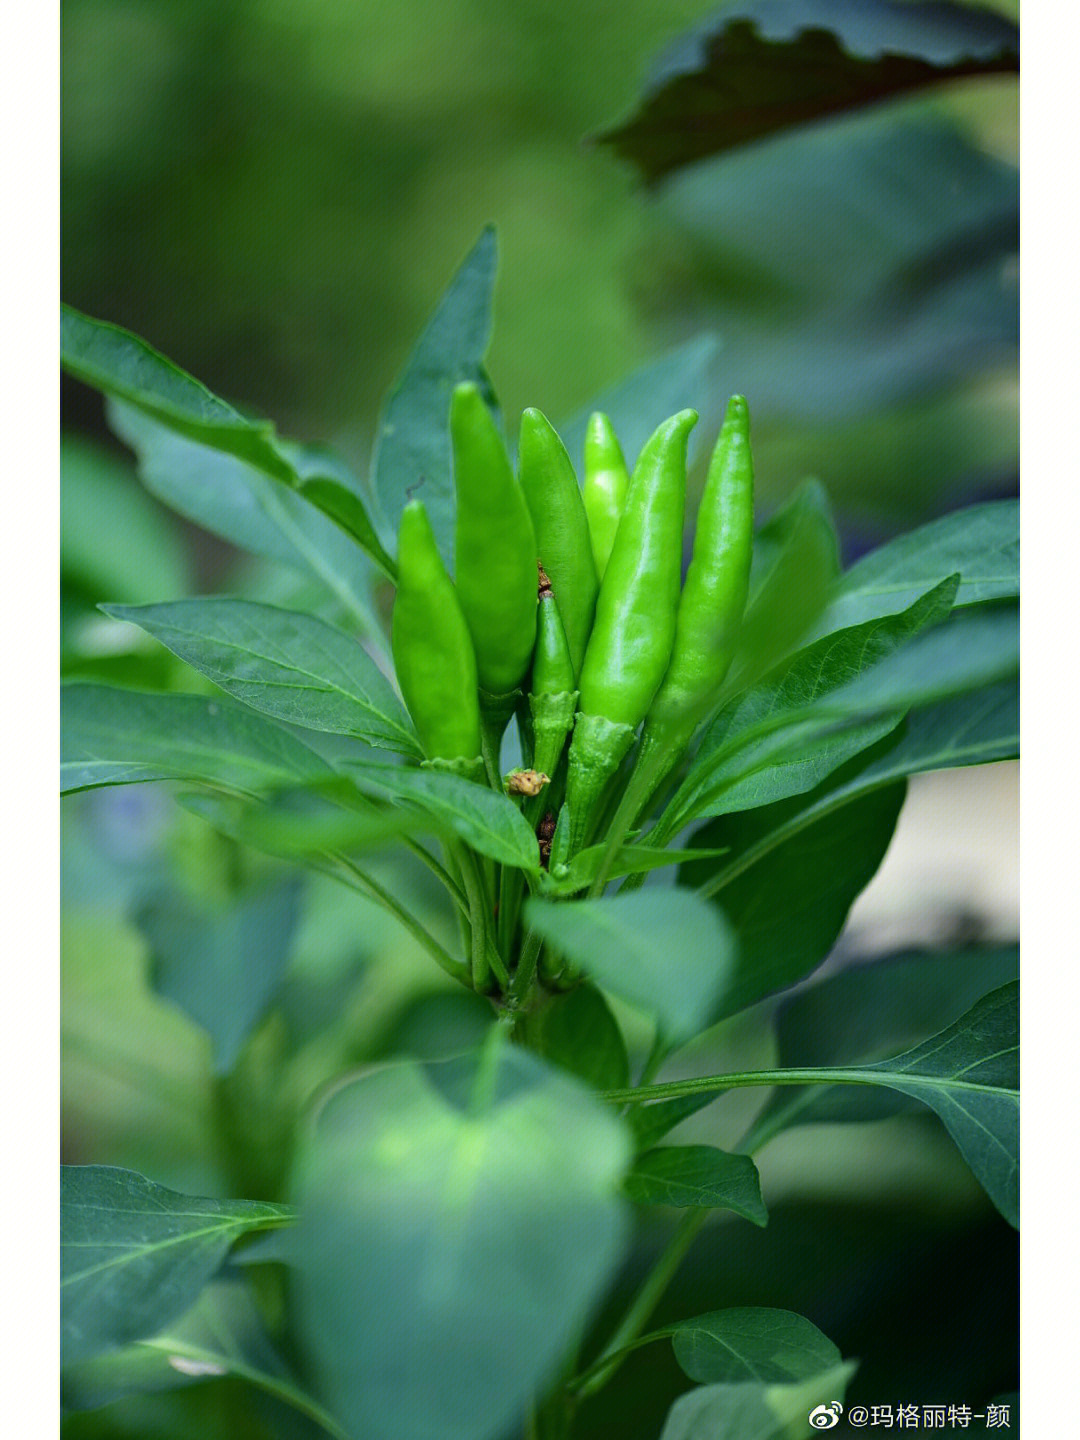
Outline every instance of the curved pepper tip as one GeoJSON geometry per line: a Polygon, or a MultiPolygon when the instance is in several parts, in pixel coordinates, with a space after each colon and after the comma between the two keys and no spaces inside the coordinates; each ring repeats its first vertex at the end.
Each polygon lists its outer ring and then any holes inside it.
{"type": "Polygon", "coordinates": [[[475,381],[463,381],[455,385],[451,397],[451,414],[460,414],[466,409],[479,406],[486,408],[480,389],[475,381]]]}
{"type": "Polygon", "coordinates": [[[536,407],[528,407],[522,411],[520,429],[524,444],[525,438],[541,437],[548,438],[553,435],[558,439],[557,433],[544,413],[536,407]]]}

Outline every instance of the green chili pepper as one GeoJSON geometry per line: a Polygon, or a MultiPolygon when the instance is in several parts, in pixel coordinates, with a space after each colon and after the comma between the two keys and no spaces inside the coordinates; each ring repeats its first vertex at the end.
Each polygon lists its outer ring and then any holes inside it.
{"type": "Polygon", "coordinates": [[[538,559],[549,576],[555,592],[575,675],[580,671],[593,620],[598,584],[588,520],[573,466],[558,434],[539,410],[530,408],[522,414],[519,449],[519,476],[535,528],[538,559]]]}
{"type": "Polygon", "coordinates": [[[457,593],[441,559],[428,517],[421,502],[415,499],[403,507],[398,542],[398,586],[393,610],[392,649],[398,681],[426,757],[433,762],[453,762],[451,767],[474,776],[480,763],[481,744],[476,661],[472,642],[457,593]]]}
{"type": "Polygon", "coordinates": [[[729,400],[723,425],[712,457],[697,516],[693,553],[678,607],[675,637],[670,663],[647,715],[643,740],[656,741],[677,755],[715,699],[732,659],[747,596],[753,540],[753,467],[749,439],[749,416],[745,398],[736,395],[729,400]]]}
{"type": "Polygon", "coordinates": [[[536,541],[526,499],[514,476],[500,435],[476,384],[468,383],[456,386],[451,402],[451,432],[457,505],[455,535],[455,578],[457,591],[474,645],[480,686],[492,696],[506,696],[518,686],[528,669],[536,632],[536,541]]]}
{"type": "Polygon", "coordinates": [[[609,417],[596,411],[589,418],[584,447],[584,477],[583,496],[597,575],[602,581],[625,504],[630,481],[624,457],[609,417]]]}
{"type": "MultiPolygon", "coordinates": [[[[749,418],[745,399],[737,395],[729,401],[722,429],[712,456],[698,512],[693,554],[678,608],[675,637],[670,664],[646,716],[635,766],[621,793],[619,805],[610,825],[609,856],[680,758],[697,726],[713,707],[733,656],[746,600],[753,541],[753,471],[749,440],[749,418]]],[[[593,884],[598,894],[606,878],[605,860],[593,884]]]]}
{"type": "Polygon", "coordinates": [[[586,837],[596,802],[633,742],[635,729],[644,717],[667,669],[674,637],[679,599],[688,435],[699,416],[692,410],[684,410],[663,423],[647,442],[636,464],[622,517],[598,597],[596,616],[580,678],[580,703],[570,753],[567,799],[569,816],[566,858],[576,852],[586,837]]]}
{"type": "MultiPolygon", "coordinates": [[[[509,790],[525,796],[522,814],[537,834],[542,864],[546,864],[555,818],[545,835],[544,818],[550,806],[558,803],[550,799],[552,790],[562,788],[555,779],[567,737],[573,725],[577,697],[573,667],[560,613],[548,577],[541,566],[537,634],[530,685],[529,706],[533,737],[531,769],[508,776],[509,790]]],[[[510,949],[524,887],[522,870],[503,870],[499,912],[499,937],[504,953],[510,949]]]]}
{"type": "MultiPolygon", "coordinates": [[[[544,587],[540,592],[537,639],[533,663],[529,700],[534,736],[533,769],[552,777],[558,764],[566,737],[572,726],[578,695],[575,685],[573,664],[558,605],[551,589],[544,587]]],[[[542,581],[547,577],[541,572],[542,581]]]]}

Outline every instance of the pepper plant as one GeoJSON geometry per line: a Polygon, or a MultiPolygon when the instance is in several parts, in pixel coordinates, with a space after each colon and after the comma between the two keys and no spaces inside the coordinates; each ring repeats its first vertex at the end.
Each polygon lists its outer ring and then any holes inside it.
{"type": "MultiPolygon", "coordinates": [[[[284,1160],[252,1195],[194,1196],[112,1165],[67,1165],[63,1174],[64,1396],[70,1414],[129,1393],[236,1376],[273,1405],[264,1433],[379,1440],[487,1440],[571,1436],[584,1400],[598,1405],[642,1346],[671,1345],[688,1382],[663,1424],[663,1440],[763,1440],[811,1433],[810,1411],[840,1401],[857,1365],[808,1319],[781,1307],[717,1308],[656,1327],[652,1315],[705,1225],[764,1226],[769,1218],[754,1157],[780,1131],[813,1121],[877,1119],[914,1106],[934,1111],[1001,1215],[1016,1224],[1016,985],[1007,966],[937,981],[936,1005],[874,1027],[857,976],[810,982],[779,1011],[778,1065],[687,1074],[688,1046],[725,1020],[808,980],[889,847],[910,775],[1016,754],[1016,504],[975,504],[891,541],[842,572],[826,500],[812,481],[755,530],[749,405],[730,397],[707,465],[684,579],[688,447],[700,407],[716,407],[669,358],[652,375],[656,410],[642,418],[650,374],[558,432],[538,409],[524,411],[514,461],[484,365],[495,249],[487,232],[463,265],[386,404],[368,484],[327,451],[289,443],[215,396],[132,334],[66,310],[62,354],[69,373],[102,391],[151,488],[185,516],[307,573],[314,597],[307,610],[228,596],[101,608],[154,638],[192,669],[183,693],[72,681],[63,690],[64,788],[171,781],[181,804],[255,862],[254,900],[281,871],[329,874],[378,905],[482,1016],[474,1038],[422,1056],[405,1048],[359,1068],[326,1054],[298,1069],[286,1034],[271,1064],[251,1062],[282,963],[225,982],[194,962],[173,997],[213,1032],[232,1017],[225,1079],[249,1065],[248,1103],[285,1119],[284,1160]],[[764,1103],[735,1149],[679,1141],[676,1126],[718,1097],[752,1086],[764,1103]],[[670,1233],[620,1315],[602,1307],[649,1217],[670,1233]],[[428,878],[437,900],[422,906],[378,867],[388,850],[428,878]],[[797,1021],[829,989],[831,1024],[820,1032],[797,1021]]],[[[267,958],[289,932],[284,908],[261,932],[267,958]]],[[[240,1113],[234,1143],[259,1130],[240,1113]]]]}

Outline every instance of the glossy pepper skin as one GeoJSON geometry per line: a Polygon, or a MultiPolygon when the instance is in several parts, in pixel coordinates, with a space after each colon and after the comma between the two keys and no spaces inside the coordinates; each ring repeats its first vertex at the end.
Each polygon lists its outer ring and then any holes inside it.
{"type": "Polygon", "coordinates": [[[475,383],[457,385],[452,397],[450,417],[454,479],[457,501],[455,529],[455,580],[458,597],[473,640],[480,686],[492,696],[505,696],[519,685],[528,670],[536,633],[536,544],[533,526],[523,491],[514,476],[502,439],[475,383]]]}
{"type": "Polygon", "coordinates": [[[441,559],[431,526],[421,502],[415,499],[406,505],[401,516],[398,547],[398,584],[392,618],[392,651],[399,685],[428,760],[474,762],[481,752],[479,705],[477,695],[477,669],[472,640],[454,586],[441,559]]]}
{"type": "Polygon", "coordinates": [[[600,589],[595,620],[580,678],[579,710],[570,752],[567,801],[570,818],[562,848],[571,856],[585,840],[597,800],[633,742],[636,727],[644,717],[668,667],[675,630],[680,588],[688,436],[698,417],[694,410],[684,410],[663,423],[647,442],[636,465],[616,538],[600,589]]]}
{"type": "Polygon", "coordinates": [[[531,696],[552,695],[574,691],[574,674],[572,660],[559,606],[556,602],[553,589],[546,588],[540,594],[538,608],[537,639],[533,661],[530,691],[531,696]]]}
{"type": "Polygon", "coordinates": [[[667,671],[647,714],[645,735],[657,738],[676,751],[686,742],[715,699],[732,660],[747,596],[753,541],[753,465],[750,447],[748,407],[743,396],[731,397],[712,458],[698,511],[692,557],[679,603],[673,649],[667,671]]]}
{"type": "Polygon", "coordinates": [[[519,476],[535,529],[538,559],[549,576],[555,592],[575,675],[580,672],[593,620],[598,583],[585,507],[570,457],[553,427],[539,410],[530,407],[522,415],[518,456],[519,476]]]}
{"type": "Polygon", "coordinates": [[[609,417],[600,412],[594,412],[589,418],[584,446],[584,476],[583,495],[595,565],[599,579],[603,579],[625,503],[630,481],[625,459],[609,417]]]}
{"type": "Polygon", "coordinates": [[[551,777],[557,767],[567,735],[572,728],[578,695],[569,647],[557,602],[551,589],[542,589],[539,600],[537,640],[533,663],[529,700],[534,736],[533,768],[551,777]]]}
{"type": "Polygon", "coordinates": [[[594,624],[581,674],[580,711],[633,727],[642,720],[669,664],[679,598],[686,481],[686,453],[689,433],[699,416],[692,410],[683,410],[660,425],[641,451],[599,594],[594,624]]]}

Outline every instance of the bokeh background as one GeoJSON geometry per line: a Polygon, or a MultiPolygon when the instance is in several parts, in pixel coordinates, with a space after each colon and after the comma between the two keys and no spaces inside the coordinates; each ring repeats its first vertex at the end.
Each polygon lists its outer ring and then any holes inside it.
{"type": "MultiPolygon", "coordinates": [[[[363,474],[383,398],[441,293],[486,223],[497,225],[500,265],[489,367],[511,430],[522,407],[536,404],[557,422],[668,349],[714,334],[702,409],[704,430],[734,389],[749,395],[763,517],[810,474],[828,487],[847,559],[919,520],[1016,489],[1016,81],[1008,76],[956,81],[753,143],[683,170],[652,188],[595,136],[633,111],[659,52],[716,9],[693,0],[400,0],[392,7],[348,0],[66,0],[63,15],[63,296],[74,307],[130,328],[237,405],[272,417],[287,437],[330,443],[363,474]]],[[[154,787],[127,787],[65,802],[65,1159],[125,1165],[166,1184],[204,1194],[280,1195],[291,1129],[315,1085],[346,1066],[391,1052],[438,1053],[473,1035],[484,1016],[444,988],[380,912],[328,882],[308,885],[288,956],[286,987],[227,1077],[216,1075],[207,1036],[169,996],[161,960],[183,963],[160,916],[222,907],[260,868],[154,787]]],[[[805,1313],[862,1365],[849,1399],[980,1404],[1015,1385],[1015,1244],[932,1119],[909,1116],[873,1125],[796,1131],[763,1152],[762,1179],[773,1218],[766,1232],[711,1226],[657,1319],[732,1304],[774,1304],[805,1313]]],[[[94,394],[64,381],[62,658],[67,672],[166,688],[198,689],[200,681],[153,646],[134,650],[94,608],[99,601],[150,602],[197,591],[293,595],[295,584],[165,511],[143,491],[94,394]]],[[[1005,947],[1015,938],[1015,770],[998,765],[935,789],[934,776],[914,787],[893,851],[829,964],[914,945],[1005,947]]],[[[76,1437],[292,1436],[280,1411],[227,1380],[166,1396],[134,1397],[64,1422],[76,1437]]],[[[682,1379],[668,1355],[646,1350],[628,1373],[618,1434],[652,1440],[682,1379]]],[[[767,1006],[708,1037],[732,1068],[768,1061],[767,1006]]],[[[736,1107],[707,1109],[688,1126],[713,1144],[735,1143],[748,1117],[736,1107]]],[[[633,1259],[628,1286],[663,1239],[659,1228],[633,1259]]],[[[423,879],[386,861],[387,879],[421,892],[423,879]]]]}
{"type": "MultiPolygon", "coordinates": [[[[228,398],[268,415],[298,440],[334,440],[357,464],[366,461],[378,405],[440,293],[486,222],[497,224],[501,262],[490,370],[508,416],[531,403],[561,418],[671,344],[708,330],[723,342],[716,384],[751,396],[765,497],[775,499],[812,470],[851,511],[891,525],[1015,481],[1016,80],[1009,76],[957,81],[727,153],[646,192],[632,166],[588,139],[633,111],[658,51],[716,9],[694,1],[560,4],[552,0],[406,0],[391,8],[342,0],[235,0],[226,4],[68,0],[64,10],[63,290],[68,303],[131,328],[228,398]]],[[[84,393],[65,397],[71,426],[94,430],[95,402],[84,393]]]]}

